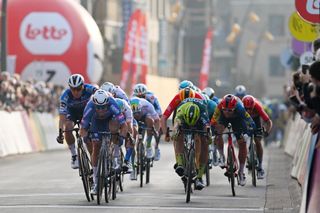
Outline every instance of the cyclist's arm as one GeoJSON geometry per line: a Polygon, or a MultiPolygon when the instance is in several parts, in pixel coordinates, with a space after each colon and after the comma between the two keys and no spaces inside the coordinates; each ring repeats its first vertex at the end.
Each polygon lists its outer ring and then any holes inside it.
{"type": "Polygon", "coordinates": [[[262,119],[264,121],[265,127],[267,132],[270,133],[272,126],[272,122],[268,115],[265,111],[262,106],[259,102],[256,102],[255,107],[259,115],[262,119]]]}
{"type": "Polygon", "coordinates": [[[89,128],[90,122],[94,113],[94,105],[92,101],[89,101],[86,106],[84,110],[83,116],[81,122],[81,128],[88,130],[89,128]]]}
{"type": "Polygon", "coordinates": [[[219,107],[216,107],[216,108],[210,122],[212,126],[213,125],[214,126],[218,124],[218,121],[221,115],[221,111],[219,107]]]}
{"type": "Polygon", "coordinates": [[[59,129],[63,129],[64,127],[64,126],[68,112],[68,99],[69,99],[66,89],[61,96],[60,98],[59,113],[59,129]]]}

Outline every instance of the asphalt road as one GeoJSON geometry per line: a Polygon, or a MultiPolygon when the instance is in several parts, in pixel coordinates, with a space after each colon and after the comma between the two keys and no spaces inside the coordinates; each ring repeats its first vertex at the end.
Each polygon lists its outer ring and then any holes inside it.
{"type": "MultiPolygon", "coordinates": [[[[201,191],[196,191],[192,194],[190,203],[185,203],[185,195],[183,185],[180,179],[175,173],[173,169],[174,157],[172,143],[167,144],[161,143],[161,160],[155,163],[151,173],[151,183],[140,189],[138,181],[130,181],[128,176],[125,180],[124,192],[118,193],[116,200],[98,206],[95,202],[87,202],[82,188],[82,184],[77,171],[70,168],[70,155],[68,150],[37,153],[12,156],[0,159],[0,213],[23,212],[69,212],[73,213],[102,212],[115,212],[119,213],[126,212],[142,213],[147,212],[182,212],[186,213],[193,212],[264,212],[266,203],[266,180],[259,180],[256,187],[252,187],[250,175],[247,174],[247,185],[243,187],[236,185],[236,197],[232,196],[231,189],[226,177],[223,174],[223,170],[219,168],[215,168],[211,170],[211,186],[205,188],[201,191]]],[[[265,150],[264,166],[267,174],[268,164],[268,150],[265,150]]]]}

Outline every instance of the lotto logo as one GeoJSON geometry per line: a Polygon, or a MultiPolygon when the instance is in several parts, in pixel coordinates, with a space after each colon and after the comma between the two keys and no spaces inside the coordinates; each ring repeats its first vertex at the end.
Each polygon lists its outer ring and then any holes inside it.
{"type": "Polygon", "coordinates": [[[295,5],[298,12],[301,17],[308,22],[316,24],[319,24],[320,22],[320,0],[295,0],[295,5]]]}
{"type": "Polygon", "coordinates": [[[318,14],[319,16],[320,6],[320,0],[307,0],[307,2],[306,9],[308,13],[313,14],[318,14]]]}
{"type": "Polygon", "coordinates": [[[21,23],[19,35],[23,45],[30,52],[35,55],[60,55],[67,51],[70,46],[72,42],[72,30],[68,22],[61,14],[54,12],[32,12],[25,17],[21,23]]]}

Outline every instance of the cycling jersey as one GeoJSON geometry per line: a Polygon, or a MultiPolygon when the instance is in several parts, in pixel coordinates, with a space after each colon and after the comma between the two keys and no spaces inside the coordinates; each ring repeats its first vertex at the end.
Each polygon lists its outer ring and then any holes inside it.
{"type": "Polygon", "coordinates": [[[182,124],[184,124],[184,116],[187,112],[186,111],[187,107],[192,103],[197,105],[199,107],[200,111],[200,117],[194,127],[198,128],[199,129],[203,129],[204,126],[209,126],[210,124],[210,122],[207,111],[207,107],[203,100],[195,98],[188,98],[184,100],[183,100],[179,106],[178,106],[175,118],[175,123],[178,122],[182,124]]]}
{"type": "Polygon", "coordinates": [[[219,98],[215,96],[211,99],[217,104],[219,104],[219,98]]]}
{"type": "Polygon", "coordinates": [[[207,101],[207,109],[209,118],[210,118],[212,117],[217,106],[217,103],[214,101],[210,99],[208,100],[207,101]]]}
{"type": "Polygon", "coordinates": [[[66,115],[68,119],[73,120],[71,121],[81,120],[83,113],[85,107],[89,100],[91,96],[97,89],[97,88],[92,85],[88,84],[84,84],[84,88],[83,90],[80,98],[74,98],[71,92],[70,88],[66,89],[62,94],[60,98],[60,101],[59,114],[66,115]]]}
{"type": "Polygon", "coordinates": [[[145,99],[151,103],[154,107],[154,108],[160,117],[162,115],[162,111],[158,100],[156,96],[155,97],[153,93],[148,91],[145,95],[145,99]]]}
{"type": "MultiPolygon", "coordinates": [[[[183,100],[180,99],[180,97],[179,92],[178,94],[174,96],[174,97],[169,104],[166,109],[164,113],[162,114],[165,115],[168,119],[172,113],[178,106],[183,100]]],[[[205,97],[200,94],[201,93],[195,92],[195,98],[205,100],[205,97]]]]}
{"type": "Polygon", "coordinates": [[[99,110],[99,112],[97,111],[96,106],[91,99],[90,101],[89,101],[84,110],[83,117],[81,123],[81,127],[85,129],[88,129],[91,121],[93,128],[93,133],[95,130],[95,125],[94,125],[97,120],[103,121],[106,125],[105,120],[110,120],[114,118],[116,120],[122,125],[125,121],[124,115],[121,112],[121,110],[117,103],[115,99],[111,97],[109,97],[107,105],[104,110],[99,110]]]}
{"type": "Polygon", "coordinates": [[[254,108],[251,110],[246,111],[249,113],[252,118],[261,117],[265,122],[271,119],[269,117],[268,115],[259,101],[255,99],[255,101],[254,108]]]}
{"type": "Polygon", "coordinates": [[[143,122],[146,117],[151,117],[153,119],[159,119],[158,113],[155,111],[154,107],[151,103],[146,100],[142,98],[134,97],[132,97],[131,100],[138,100],[139,104],[139,109],[141,109],[141,111],[133,113],[135,118],[141,118],[137,120],[140,121],[142,121],[143,119],[143,122]]]}
{"type": "Polygon", "coordinates": [[[124,100],[129,103],[129,99],[125,92],[119,87],[121,86],[116,85],[114,90],[114,94],[113,94],[115,98],[119,98],[124,100]]]}
{"type": "Polygon", "coordinates": [[[126,122],[131,122],[132,124],[133,120],[133,116],[131,108],[129,104],[124,99],[116,98],[115,99],[116,101],[121,110],[121,111],[125,118],[126,122]]]}

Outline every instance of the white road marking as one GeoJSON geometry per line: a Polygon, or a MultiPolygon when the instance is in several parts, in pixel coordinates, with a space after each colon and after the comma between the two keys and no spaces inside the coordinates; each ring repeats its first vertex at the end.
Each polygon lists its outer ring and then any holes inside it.
{"type": "Polygon", "coordinates": [[[69,205],[21,205],[17,206],[13,205],[12,206],[8,205],[6,206],[0,206],[0,209],[8,209],[12,208],[16,209],[21,208],[49,208],[70,209],[129,209],[150,210],[173,210],[194,211],[210,211],[208,212],[217,211],[228,211],[232,212],[239,211],[259,211],[263,212],[265,210],[261,207],[262,208],[219,208],[199,207],[200,208],[194,207],[166,207],[138,206],[83,206],[79,205],[75,206],[69,205]]]}

